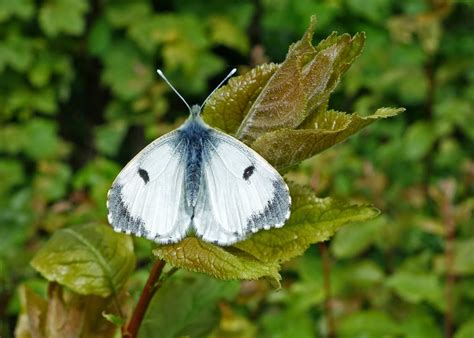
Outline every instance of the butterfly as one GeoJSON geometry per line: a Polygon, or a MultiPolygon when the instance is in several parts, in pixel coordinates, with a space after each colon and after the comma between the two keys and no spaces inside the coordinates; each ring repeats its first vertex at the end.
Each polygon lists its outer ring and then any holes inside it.
{"type": "Polygon", "coordinates": [[[230,245],[247,238],[249,234],[265,229],[282,227],[290,214],[291,200],[288,187],[282,177],[264,158],[240,141],[207,125],[201,117],[201,109],[210,97],[237,69],[233,69],[221,83],[208,97],[201,106],[197,105],[190,107],[159,69],[158,73],[188,107],[190,114],[187,120],[177,129],[156,139],[135,156],[123,169],[114,180],[107,197],[108,221],[116,231],[147,238],[161,244],[175,243],[189,235],[193,235],[205,241],[221,245],[230,245]]]}

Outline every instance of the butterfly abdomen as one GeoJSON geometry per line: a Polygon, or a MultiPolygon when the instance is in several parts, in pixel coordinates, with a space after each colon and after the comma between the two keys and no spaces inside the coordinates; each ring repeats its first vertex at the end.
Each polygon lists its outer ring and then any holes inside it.
{"type": "Polygon", "coordinates": [[[203,160],[203,155],[204,143],[208,141],[209,135],[209,128],[194,119],[190,119],[180,131],[182,136],[187,144],[185,157],[186,161],[185,170],[185,178],[186,204],[190,207],[195,207],[197,202],[198,195],[201,184],[203,160]]]}

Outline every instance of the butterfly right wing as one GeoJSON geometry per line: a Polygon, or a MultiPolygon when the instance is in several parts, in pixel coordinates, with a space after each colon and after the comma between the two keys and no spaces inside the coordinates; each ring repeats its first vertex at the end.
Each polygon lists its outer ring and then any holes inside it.
{"type": "Polygon", "coordinates": [[[177,242],[185,236],[191,222],[192,210],[185,204],[185,173],[186,149],[187,145],[178,132],[174,131],[159,138],[150,144],[131,160],[116,178],[108,194],[107,206],[109,211],[108,220],[115,230],[147,238],[159,243],[166,243],[177,242]]]}

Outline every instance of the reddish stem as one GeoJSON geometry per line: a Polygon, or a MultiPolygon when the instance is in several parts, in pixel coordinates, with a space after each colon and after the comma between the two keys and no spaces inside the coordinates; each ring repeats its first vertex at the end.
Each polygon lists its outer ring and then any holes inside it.
{"type": "Polygon", "coordinates": [[[335,338],[335,325],[334,318],[332,312],[332,308],[331,304],[332,300],[331,297],[330,268],[330,258],[326,243],[323,242],[319,243],[319,248],[322,259],[323,275],[323,287],[325,291],[324,307],[324,311],[327,324],[327,338],[335,338]]]}
{"type": "Polygon", "coordinates": [[[162,273],[163,269],[165,265],[165,261],[159,259],[154,262],[149,276],[140,296],[139,300],[127,325],[123,328],[122,333],[122,338],[136,338],[144,316],[153,296],[159,287],[158,281],[162,273]]]}

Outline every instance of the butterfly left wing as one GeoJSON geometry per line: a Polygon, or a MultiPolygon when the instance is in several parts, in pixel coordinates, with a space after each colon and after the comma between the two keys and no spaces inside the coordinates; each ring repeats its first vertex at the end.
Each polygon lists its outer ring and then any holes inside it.
{"type": "Polygon", "coordinates": [[[234,138],[212,129],[205,143],[203,149],[203,177],[194,215],[193,222],[197,235],[206,241],[217,243],[223,245],[228,245],[244,239],[250,233],[274,227],[281,227],[289,217],[291,201],[288,188],[282,177],[269,163],[253,150],[234,138]]]}
{"type": "Polygon", "coordinates": [[[108,216],[109,222],[115,230],[147,238],[163,244],[178,241],[184,237],[191,223],[192,211],[185,202],[185,156],[187,143],[183,141],[178,132],[174,131],[159,138],[150,144],[131,160],[123,170],[118,175],[109,191],[107,205],[109,212],[108,216]]]}

